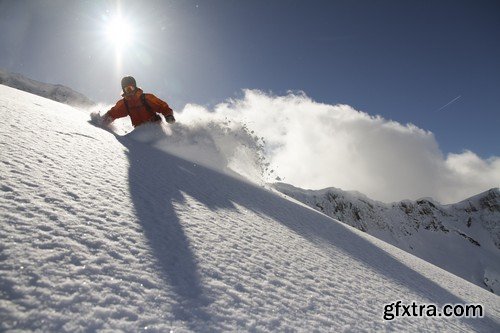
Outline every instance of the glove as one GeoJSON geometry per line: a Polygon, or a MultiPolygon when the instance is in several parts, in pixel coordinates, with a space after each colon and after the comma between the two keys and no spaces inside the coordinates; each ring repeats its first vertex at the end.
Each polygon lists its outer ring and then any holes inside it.
{"type": "Polygon", "coordinates": [[[107,126],[112,123],[114,119],[106,113],[107,114],[104,114],[101,118],[101,125],[103,126],[107,126]]]}
{"type": "Polygon", "coordinates": [[[174,122],[176,121],[173,115],[167,115],[169,116],[165,116],[166,122],[170,124],[176,123],[174,122]]]}
{"type": "Polygon", "coordinates": [[[90,116],[91,117],[91,121],[94,125],[102,127],[104,127],[110,124],[113,120],[113,119],[106,114],[102,115],[101,116],[100,112],[92,112],[90,116]]]}

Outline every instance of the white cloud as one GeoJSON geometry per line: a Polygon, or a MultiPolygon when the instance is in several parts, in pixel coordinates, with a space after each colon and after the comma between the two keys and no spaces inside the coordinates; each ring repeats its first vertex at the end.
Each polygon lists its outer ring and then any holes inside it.
{"type": "Polygon", "coordinates": [[[196,105],[187,105],[181,114],[186,123],[229,120],[245,124],[256,136],[264,138],[266,156],[272,167],[284,181],[303,188],[318,189],[328,187],[336,187],[348,190],[357,190],[375,199],[385,202],[431,196],[444,203],[460,200],[500,184],[500,157],[483,160],[470,151],[443,156],[433,134],[410,124],[405,125],[355,110],[348,105],[328,105],[315,102],[302,93],[274,96],[255,90],[246,90],[243,98],[229,101],[218,105],[211,111],[196,105]]]}

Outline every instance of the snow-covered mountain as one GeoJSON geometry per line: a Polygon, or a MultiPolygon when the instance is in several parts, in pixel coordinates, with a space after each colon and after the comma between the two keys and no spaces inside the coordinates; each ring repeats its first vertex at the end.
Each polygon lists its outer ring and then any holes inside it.
{"type": "Polygon", "coordinates": [[[57,84],[50,84],[37,81],[27,78],[20,74],[14,73],[10,73],[1,69],[0,70],[0,84],[12,87],[24,91],[50,99],[59,102],[74,106],[86,107],[93,106],[97,104],[82,94],[75,91],[68,87],[57,84]]]}
{"type": "Polygon", "coordinates": [[[0,85],[0,271],[0,331],[29,331],[62,332],[70,331],[183,332],[245,331],[258,332],[282,331],[359,332],[384,331],[417,332],[495,332],[500,330],[500,312],[498,296],[378,239],[326,216],[275,191],[250,183],[227,168],[214,169],[184,157],[182,148],[192,149],[195,143],[204,144],[178,114],[178,124],[161,129],[145,125],[123,136],[90,125],[88,113],[53,101],[0,85]],[[479,305],[484,309],[484,316],[476,318],[427,314],[423,317],[402,309],[409,305],[425,306],[435,305],[440,311],[446,304],[479,305]],[[175,155],[160,147],[177,144],[175,155]],[[183,126],[184,141],[177,138],[177,126],[183,126]],[[399,302],[399,317],[392,317],[399,302]]]}
{"type": "Polygon", "coordinates": [[[441,205],[431,199],[422,199],[415,201],[407,200],[395,203],[387,204],[372,200],[358,192],[347,192],[333,187],[317,191],[300,189],[284,183],[277,183],[273,186],[281,192],[327,215],[385,241],[495,293],[500,295],[500,188],[494,188],[456,204],[448,205],[441,205]]]}

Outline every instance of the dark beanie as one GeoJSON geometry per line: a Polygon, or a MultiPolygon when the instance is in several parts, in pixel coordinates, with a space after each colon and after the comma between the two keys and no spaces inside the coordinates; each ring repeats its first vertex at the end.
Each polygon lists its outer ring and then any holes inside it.
{"type": "Polygon", "coordinates": [[[137,88],[136,81],[132,76],[125,76],[127,77],[123,77],[121,81],[121,85],[122,89],[123,89],[128,86],[132,85],[137,88]]]}

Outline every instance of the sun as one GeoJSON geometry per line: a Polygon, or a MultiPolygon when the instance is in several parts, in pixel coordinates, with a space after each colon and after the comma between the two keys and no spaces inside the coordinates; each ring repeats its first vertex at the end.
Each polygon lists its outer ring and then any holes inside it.
{"type": "Polygon", "coordinates": [[[108,39],[118,50],[122,50],[130,46],[133,41],[133,34],[134,30],[131,26],[131,22],[126,20],[120,16],[116,16],[110,20],[106,28],[106,34],[108,39]]]}

